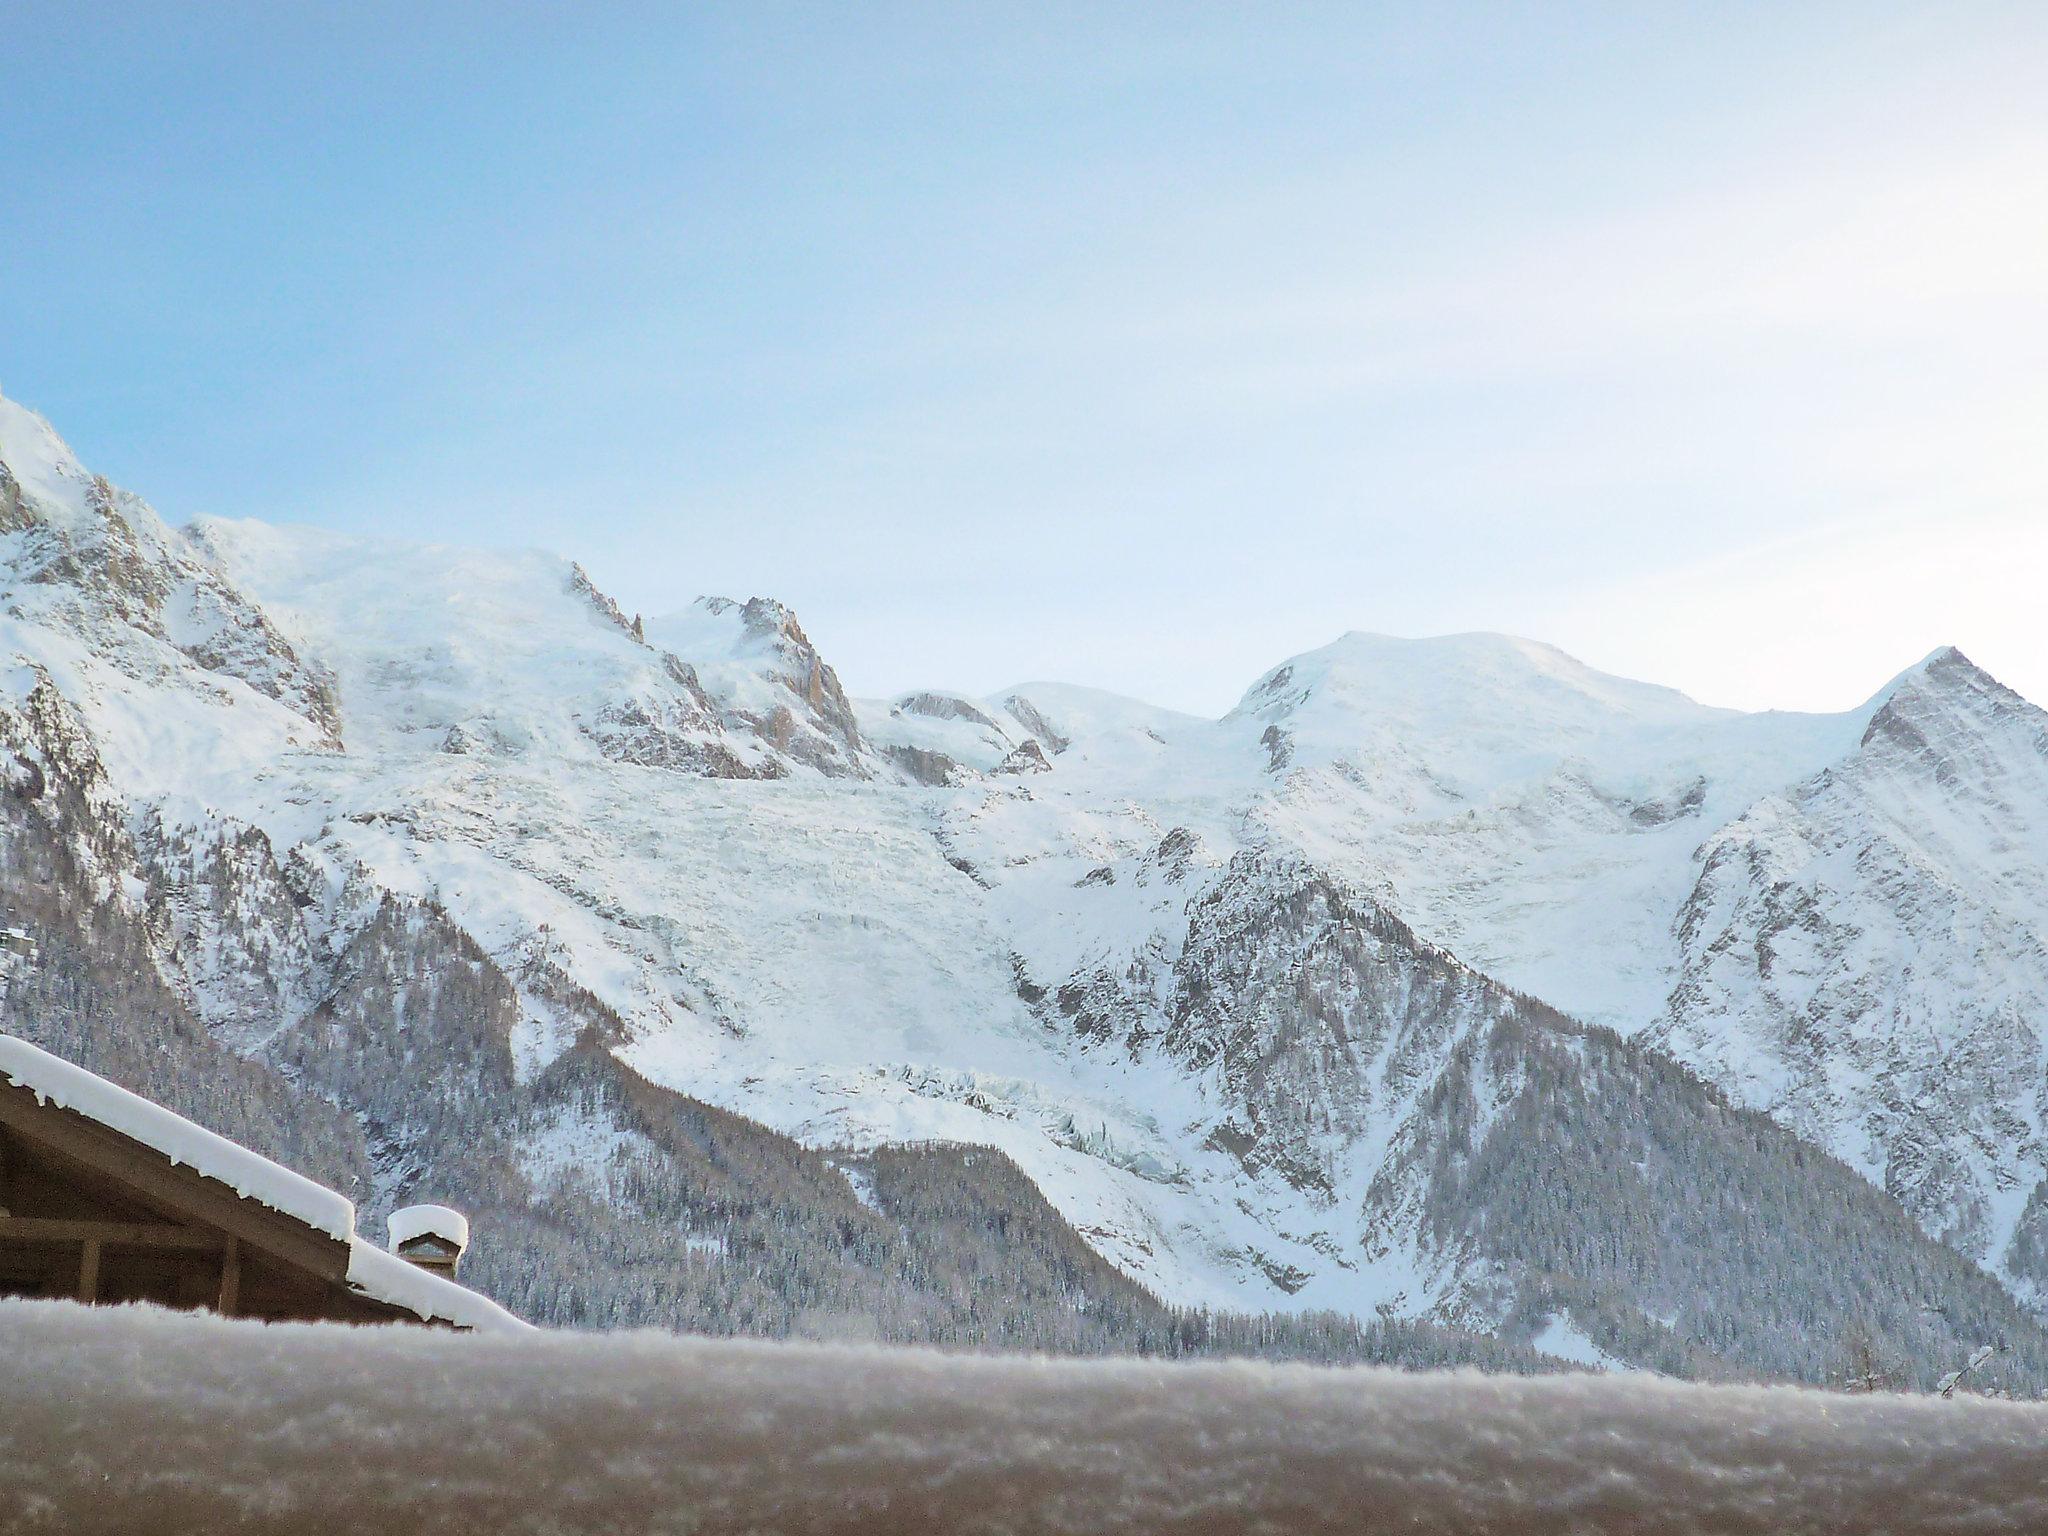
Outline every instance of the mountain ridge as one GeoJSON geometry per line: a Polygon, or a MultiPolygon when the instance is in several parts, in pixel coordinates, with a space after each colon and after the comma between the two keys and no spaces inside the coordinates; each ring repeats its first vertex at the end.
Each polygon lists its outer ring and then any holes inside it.
{"type": "MultiPolygon", "coordinates": [[[[1709,853],[1720,836],[1760,849],[1766,803],[1795,842],[1908,850],[1911,879],[1818,894],[1815,908],[1954,952],[1953,993],[2018,1041],[2033,993],[1961,988],[1967,947],[1910,893],[1954,884],[1972,920],[2025,959],[2026,852],[1910,839],[1948,816],[2048,826],[2027,705],[1941,651],[1842,715],[1740,715],[1595,672],[1536,642],[1453,636],[1483,664],[1456,689],[1369,658],[1447,652],[1443,644],[1353,636],[1267,671],[1247,694],[1266,702],[1210,721],[1063,684],[853,700],[793,614],[768,598],[697,605],[694,620],[630,620],[571,562],[205,521],[188,533],[135,541],[146,587],[206,583],[257,650],[198,645],[102,579],[132,564],[118,538],[41,582],[17,531],[0,548],[0,647],[21,661],[8,709],[63,706],[105,767],[108,791],[67,835],[113,837],[165,982],[230,1050],[288,1062],[342,996],[352,1030],[371,1029],[379,1005],[346,990],[363,966],[490,966],[506,980],[422,1029],[502,1031],[509,1075],[474,1090],[510,1104],[601,1022],[602,1048],[635,1073],[813,1147],[987,1144],[1013,1160],[1100,1255],[1170,1301],[1455,1321],[1525,1341],[1566,1313],[1614,1355],[1818,1372],[1823,1351],[1792,1355],[1786,1320],[1689,1321],[1644,1287],[1650,1255],[1598,1271],[1451,1176],[1478,1156],[1511,1167],[1541,1139],[1530,1102],[1666,1100],[1704,1129],[1715,1097],[1784,1125],[1754,1151],[1776,1210],[1803,1210],[1802,1134],[2031,1302],[2042,1183],[2037,1109],[2014,1073],[1979,1072],[1966,1104],[1891,1135],[1913,1168],[1868,1156],[1871,1104],[1831,1114],[1747,1093],[1801,999],[1878,986],[1922,1009],[1941,1001],[1891,974],[1829,977],[1857,956],[1791,942],[1800,930],[1758,903],[1783,882],[1768,857],[1709,853]],[[1787,935],[1772,985],[1723,961],[1759,932],[1787,935]],[[1579,1019],[1613,1027],[1622,1054],[1578,1041],[1579,1019]],[[250,685],[276,674],[324,686],[334,729],[306,688],[250,685]],[[1486,1229],[1523,1231],[1521,1254],[1488,1245],[1486,1229]]],[[[77,471],[58,486],[88,531],[147,513],[77,471]]],[[[389,1195],[430,1166],[395,1107],[378,1177],[389,1195]]],[[[1909,1285],[1963,1285],[1896,1232],[1881,1239],[1909,1285]]],[[[1734,1150],[1705,1129],[1672,1157],[1703,1180],[1734,1150]]],[[[1917,1359],[1936,1347],[1870,1297],[1857,1305],[1917,1359]]],[[[557,1174],[593,1177],[611,1132],[592,1131],[557,1174]]],[[[1684,1231],[1682,1264],[1712,1270],[1705,1236],[1684,1231]]],[[[341,1104],[374,1092],[345,1074],[328,1091],[341,1104]]],[[[1869,1075],[1872,1105],[1915,1075],[1869,1075]]],[[[42,469],[9,493],[34,516],[42,469]]],[[[1824,1290],[1833,1256],[1819,1255],[1799,1283],[1824,1290]]],[[[1830,1047],[1846,1063],[1865,1037],[1849,1028],[1830,1047]]]]}

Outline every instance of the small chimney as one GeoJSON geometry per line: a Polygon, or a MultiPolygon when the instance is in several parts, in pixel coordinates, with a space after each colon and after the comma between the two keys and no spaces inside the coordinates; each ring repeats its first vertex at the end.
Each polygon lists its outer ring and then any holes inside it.
{"type": "Polygon", "coordinates": [[[460,1213],[446,1206],[423,1204],[404,1208],[393,1213],[388,1220],[390,1250],[396,1255],[425,1270],[453,1279],[469,1242],[468,1220],[460,1213]]]}

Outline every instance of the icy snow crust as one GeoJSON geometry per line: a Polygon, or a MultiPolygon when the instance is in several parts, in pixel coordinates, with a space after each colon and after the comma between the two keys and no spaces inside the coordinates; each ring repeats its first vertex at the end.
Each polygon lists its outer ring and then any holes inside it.
{"type": "Polygon", "coordinates": [[[187,1166],[253,1200],[344,1243],[354,1235],[354,1207],[348,1199],[124,1089],[13,1036],[0,1034],[0,1078],[34,1093],[39,1101],[74,1111],[160,1152],[175,1165],[187,1166]]]}
{"type": "MultiPolygon", "coordinates": [[[[1063,987],[1106,977],[1156,1039],[1192,911],[1244,852],[1321,872],[1475,968],[1577,1016],[1656,1038],[1749,1104],[1779,1114],[1879,1179],[1887,1156],[1849,1102],[1885,1069],[1801,1083],[1775,1021],[1808,1006],[1803,965],[1847,967],[1851,994],[1880,941],[1908,954],[1945,931],[1882,932],[1884,891],[1919,880],[1956,904],[1945,962],[1886,982],[1962,1034],[1987,1019],[2012,1033],[2028,996],[2048,997],[2038,870],[2048,863],[2048,821],[2010,814],[2048,801],[2048,782],[2019,737],[1980,764],[1985,800],[1930,843],[1915,833],[1910,753],[1864,736],[1891,699],[1926,685],[1934,659],[1842,715],[1740,715],[1596,672],[1545,645],[1486,634],[1413,642],[1357,633],[1271,670],[1223,720],[1201,720],[1085,688],[1034,682],[975,700],[935,691],[854,706],[865,745],[848,775],[829,779],[732,720],[799,707],[780,640],[727,602],[704,602],[635,633],[564,561],[206,520],[179,534],[127,497],[118,510],[190,585],[243,595],[338,699],[338,742],[294,709],[269,672],[201,664],[221,648],[58,607],[58,585],[17,584],[0,628],[0,678],[19,700],[45,674],[84,714],[118,791],[175,825],[251,824],[327,882],[323,912],[355,884],[436,902],[518,980],[545,963],[626,1020],[625,1060],[657,1081],[824,1147],[931,1139],[998,1146],[1106,1258],[1171,1299],[1235,1306],[1426,1312],[1457,1279],[1408,1238],[1360,1263],[1360,1210],[1437,1065],[1392,1084],[1358,1135],[1326,1149],[1335,1168],[1329,1199],[1250,1173],[1210,1135],[1235,1108],[1217,1081],[1162,1055],[1081,1039],[1060,1007],[1063,987]],[[1746,975],[1721,930],[1783,886],[1854,887],[1857,840],[1874,818],[1888,828],[1889,883],[1859,907],[1870,939],[1787,930],[1770,979],[1746,975]],[[875,748],[941,753],[964,770],[940,789],[905,782],[875,748]],[[660,766],[654,750],[715,755],[737,779],[660,766]],[[1309,1276],[1283,1290],[1266,1260],[1309,1276]],[[1029,744],[1050,771],[1020,771],[1029,744]]],[[[89,480],[39,418],[9,407],[0,445],[36,515],[94,533],[89,480]]],[[[1977,1162],[1941,1198],[1964,1210],[1981,1187],[1979,1255],[1994,1263],[2039,1172],[1977,1162]]],[[[607,1130],[564,1124],[529,1150],[537,1176],[604,1176],[607,1130]]],[[[576,1027],[531,988],[514,1058],[530,1074],[570,1044],[576,1027]]]]}
{"type": "Polygon", "coordinates": [[[1746,1536],[2025,1532],[2048,1529],[2048,1409],[2029,1404],[1689,1385],[1641,1377],[1514,1378],[1238,1364],[1042,1361],[894,1350],[681,1339],[659,1334],[463,1337],[418,1330],[264,1326],[144,1309],[89,1311],[63,1303],[0,1301],[0,1357],[9,1363],[0,1416],[0,1520],[11,1530],[230,1530],[282,1536],[332,1524],[339,1510],[360,1529],[468,1532],[1067,1533],[1416,1532],[1485,1536],[1568,1530],[1746,1536]]]}

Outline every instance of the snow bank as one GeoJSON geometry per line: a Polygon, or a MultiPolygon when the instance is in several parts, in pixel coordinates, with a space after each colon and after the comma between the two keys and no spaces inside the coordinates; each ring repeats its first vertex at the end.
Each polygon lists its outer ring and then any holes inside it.
{"type": "Polygon", "coordinates": [[[163,1154],[174,1165],[185,1165],[249,1198],[340,1241],[349,1241],[354,1233],[354,1207],[348,1199],[174,1113],[16,1037],[0,1034],[0,1079],[31,1090],[38,1100],[77,1112],[163,1154]]]}
{"type": "Polygon", "coordinates": [[[914,1532],[1980,1532],[2048,1529],[2048,1407],[1975,1401],[1830,1396],[1788,1389],[1704,1388],[1644,1378],[1491,1378],[1231,1364],[1021,1361],[898,1351],[687,1340],[661,1335],[479,1337],[398,1328],[272,1327],[142,1309],[88,1311],[62,1303],[0,1302],[0,1532],[208,1530],[285,1533],[332,1527],[419,1532],[747,1531],[914,1532]]]}

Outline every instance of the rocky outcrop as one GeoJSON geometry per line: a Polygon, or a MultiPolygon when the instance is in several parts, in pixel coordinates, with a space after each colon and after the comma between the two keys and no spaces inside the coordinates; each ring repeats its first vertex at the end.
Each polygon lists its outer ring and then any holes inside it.
{"type": "Polygon", "coordinates": [[[774,756],[741,757],[716,718],[686,694],[625,699],[607,704],[585,725],[585,733],[610,761],[716,778],[779,778],[788,771],[774,756]]]}
{"type": "Polygon", "coordinates": [[[1050,772],[1053,766],[1036,740],[1028,739],[1021,743],[990,771],[995,774],[1022,775],[1050,772]]]}
{"type": "Polygon", "coordinates": [[[729,725],[751,731],[778,753],[829,776],[870,776],[870,758],[853,708],[837,676],[806,635],[793,612],[776,600],[757,597],[740,604],[724,598],[700,598],[692,613],[726,623],[719,654],[687,657],[704,681],[729,725]]]}
{"type": "Polygon", "coordinates": [[[1174,966],[1161,1046],[1198,1072],[1214,1073],[1223,1097],[1243,1120],[1229,1129],[1240,1161],[1279,1168],[1290,1183],[1330,1198],[1354,1147],[1416,1087],[1439,1073],[1454,1042],[1511,1004],[1500,988],[1419,940],[1384,909],[1347,893],[1310,868],[1238,853],[1218,880],[1189,906],[1187,936],[1174,966]]]}
{"type": "Polygon", "coordinates": [[[882,749],[883,756],[915,783],[932,787],[944,787],[963,783],[974,777],[973,772],[944,753],[931,749],[892,743],[882,749]]]}
{"type": "Polygon", "coordinates": [[[1057,755],[1071,745],[1070,738],[1059,733],[1032,701],[1021,695],[1012,695],[1004,701],[1004,708],[1047,752],[1057,755]]]}
{"type": "Polygon", "coordinates": [[[152,646],[183,656],[206,674],[242,685],[284,706],[309,724],[317,743],[340,746],[339,712],[331,677],[303,659],[260,607],[208,562],[203,546],[165,527],[147,503],[84,471],[44,423],[1,401],[13,448],[0,443],[0,525],[20,536],[0,577],[0,602],[17,615],[63,623],[81,644],[120,669],[146,678],[163,667],[152,646]],[[3,462],[7,451],[34,456],[38,473],[30,484],[3,462]]]}
{"type": "Polygon", "coordinates": [[[959,720],[969,722],[997,732],[1001,729],[994,720],[971,702],[955,695],[927,692],[904,695],[894,703],[894,709],[902,713],[938,720],[959,720]]]}
{"type": "Polygon", "coordinates": [[[568,585],[570,592],[588,604],[598,618],[641,645],[646,643],[643,626],[637,618],[629,620],[616,601],[598,587],[581,564],[572,561],[568,585]]]}

